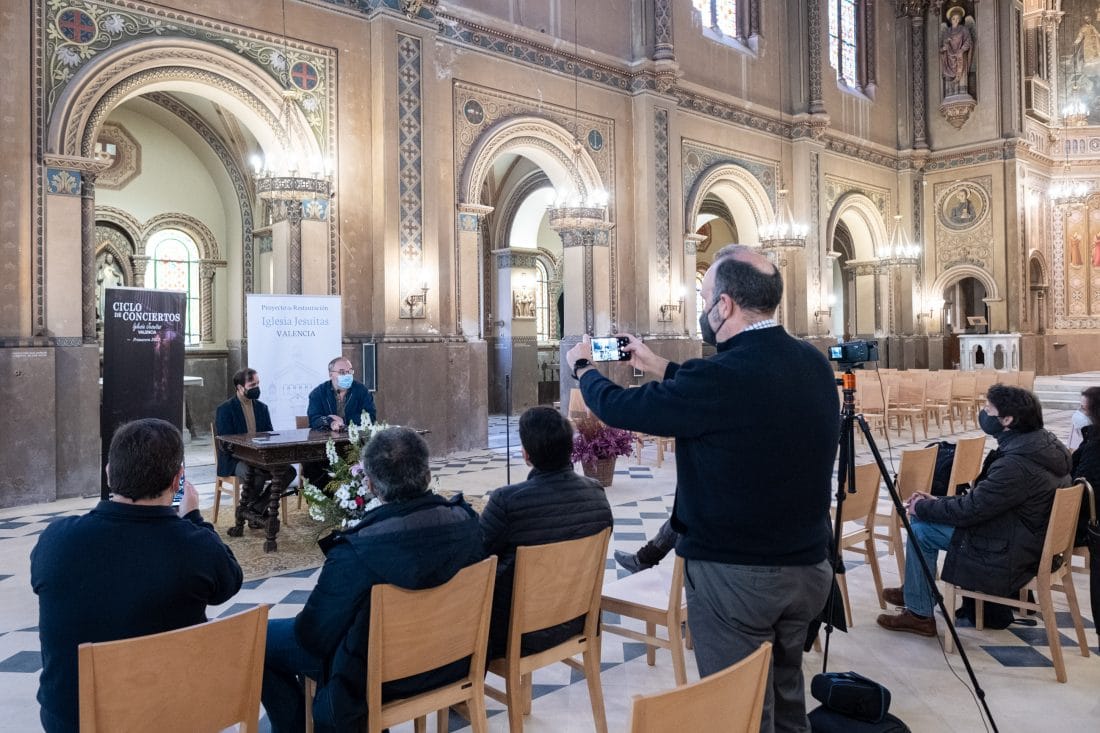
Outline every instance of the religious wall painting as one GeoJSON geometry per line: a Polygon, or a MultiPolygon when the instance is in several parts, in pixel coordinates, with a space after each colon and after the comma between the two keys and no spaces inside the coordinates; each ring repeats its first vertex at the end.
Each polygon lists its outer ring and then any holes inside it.
{"type": "Polygon", "coordinates": [[[962,265],[976,266],[988,270],[992,264],[993,220],[991,213],[992,176],[983,176],[974,179],[941,183],[934,185],[935,227],[934,238],[937,272],[943,272],[951,268],[962,265]]]}
{"type": "Polygon", "coordinates": [[[988,200],[983,194],[982,189],[971,184],[963,184],[951,190],[940,203],[938,214],[943,225],[949,229],[956,231],[963,231],[973,228],[983,221],[988,210],[988,200]]]}
{"type": "Polygon", "coordinates": [[[1064,264],[1065,302],[1066,314],[1070,316],[1081,316],[1100,315],[1100,196],[1091,196],[1085,205],[1072,207],[1065,212],[1065,227],[1064,250],[1062,260],[1064,264]]]}
{"type": "Polygon", "coordinates": [[[1059,83],[1063,98],[1058,104],[1079,103],[1086,116],[1085,124],[1100,124],[1100,0],[1063,0],[1061,7],[1063,15],[1059,28],[1059,83]]]}

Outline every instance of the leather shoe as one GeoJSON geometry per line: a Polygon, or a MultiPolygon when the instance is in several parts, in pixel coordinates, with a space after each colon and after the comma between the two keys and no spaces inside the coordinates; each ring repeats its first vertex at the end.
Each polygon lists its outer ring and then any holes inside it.
{"type": "Polygon", "coordinates": [[[937,634],[936,622],[934,617],[923,618],[911,613],[908,609],[904,609],[896,615],[884,614],[879,615],[877,619],[878,625],[888,630],[906,632],[934,638],[937,634]]]}
{"type": "Polygon", "coordinates": [[[619,565],[633,574],[652,567],[652,565],[643,563],[639,561],[636,554],[623,552],[625,551],[616,550],[614,553],[614,558],[619,565]]]}
{"type": "Polygon", "coordinates": [[[903,588],[898,587],[896,588],[884,588],[882,594],[883,600],[889,604],[900,607],[904,607],[905,605],[903,588]]]}

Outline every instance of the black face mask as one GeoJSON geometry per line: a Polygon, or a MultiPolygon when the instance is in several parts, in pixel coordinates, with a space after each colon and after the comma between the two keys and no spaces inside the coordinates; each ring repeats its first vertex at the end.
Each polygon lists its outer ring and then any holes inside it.
{"type": "Polygon", "coordinates": [[[979,425],[984,432],[994,437],[1003,432],[1005,428],[1000,422],[999,418],[988,414],[982,409],[978,414],[978,419],[979,425]]]}
{"type": "Polygon", "coordinates": [[[244,395],[247,399],[255,401],[259,399],[260,395],[260,389],[258,386],[250,388],[245,391],[244,395]]]}
{"type": "MultiPolygon", "coordinates": [[[[716,300],[699,318],[699,323],[701,335],[703,342],[716,347],[717,345],[717,332],[711,325],[709,321],[709,313],[716,307],[720,301],[716,300]]],[[[719,327],[720,328],[725,322],[725,318],[719,327]]]]}

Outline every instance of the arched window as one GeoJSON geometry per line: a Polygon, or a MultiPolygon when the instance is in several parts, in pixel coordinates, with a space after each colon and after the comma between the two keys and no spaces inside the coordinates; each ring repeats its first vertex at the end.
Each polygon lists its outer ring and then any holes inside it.
{"type": "Polygon", "coordinates": [[[759,12],[757,6],[760,0],[692,0],[693,7],[699,15],[704,36],[740,49],[754,52],[756,48],[755,41],[759,34],[758,22],[759,12]]]}
{"type": "Polygon", "coordinates": [[[536,265],[535,307],[536,317],[536,333],[538,342],[546,342],[551,340],[550,295],[550,277],[545,264],[542,260],[538,258],[536,265]]]}
{"type": "Polygon", "coordinates": [[[873,63],[873,4],[868,0],[828,0],[829,29],[829,60],[836,72],[837,79],[841,86],[873,97],[875,83],[873,63]]]}
{"type": "Polygon", "coordinates": [[[145,288],[180,290],[186,292],[186,345],[196,345],[200,342],[199,271],[199,258],[196,243],[192,237],[179,229],[162,229],[154,234],[146,244],[146,253],[150,260],[146,273],[145,288]]]}

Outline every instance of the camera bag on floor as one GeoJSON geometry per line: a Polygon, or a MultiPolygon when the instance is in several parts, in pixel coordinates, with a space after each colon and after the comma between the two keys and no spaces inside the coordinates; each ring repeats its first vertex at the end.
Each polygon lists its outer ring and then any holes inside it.
{"type": "Polygon", "coordinates": [[[899,719],[887,712],[879,722],[869,722],[850,717],[822,705],[810,712],[808,716],[812,733],[911,733],[910,729],[899,719]]]}
{"type": "Polygon", "coordinates": [[[823,704],[808,714],[813,733],[911,733],[902,721],[889,713],[890,692],[882,685],[854,672],[831,672],[814,675],[811,682],[811,695],[823,704]]]}

